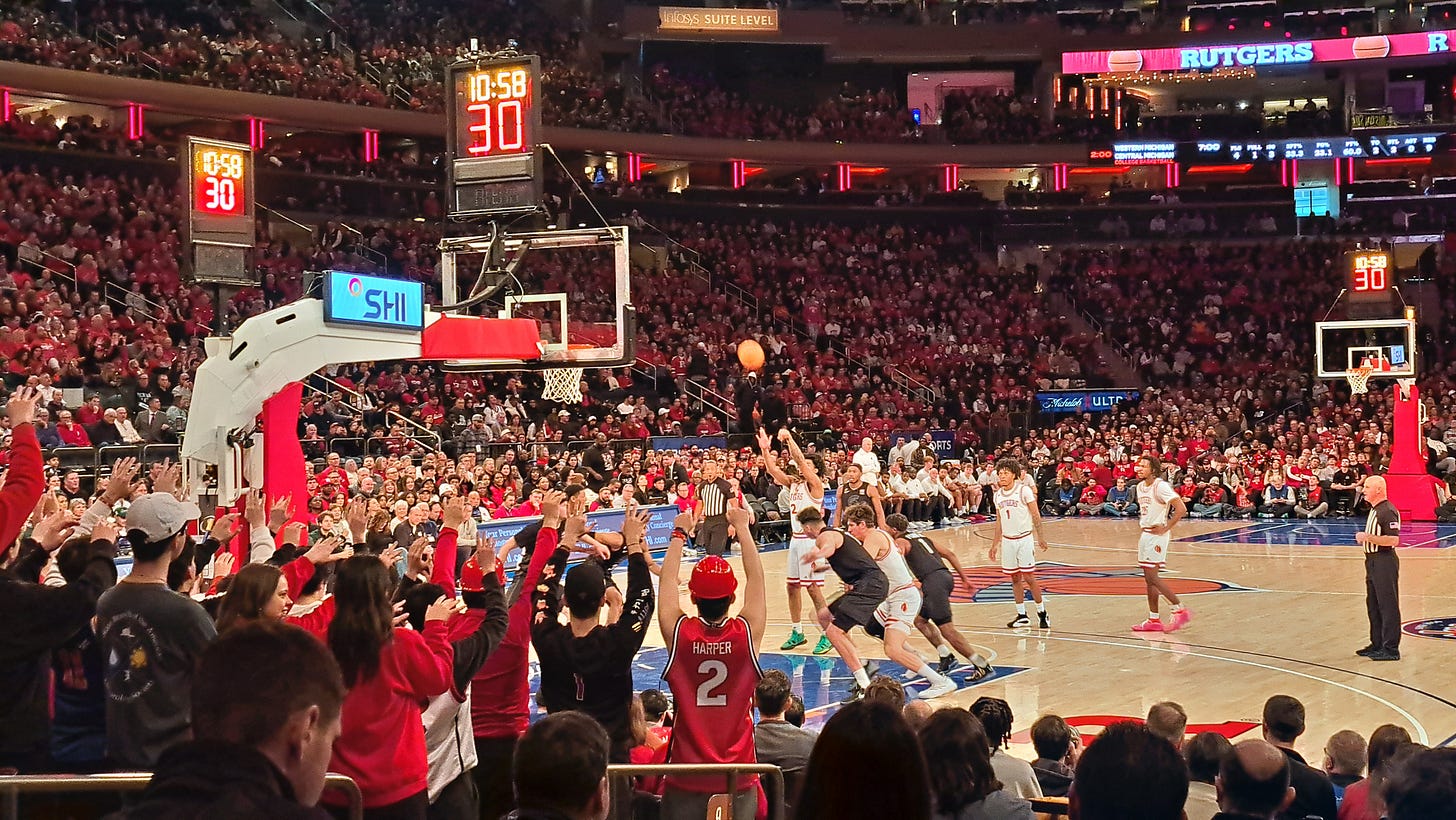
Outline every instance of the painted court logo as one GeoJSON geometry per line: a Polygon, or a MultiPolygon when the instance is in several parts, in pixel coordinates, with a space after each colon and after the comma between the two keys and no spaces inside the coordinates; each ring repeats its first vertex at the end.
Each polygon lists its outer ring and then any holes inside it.
{"type": "Polygon", "coordinates": [[[1402,631],[1410,636],[1450,640],[1456,640],[1456,617],[1447,617],[1416,620],[1407,622],[1402,625],[1402,631]]]}
{"type": "MultiPolygon", "coordinates": [[[[1135,567],[1113,566],[1081,566],[1044,562],[1038,564],[1036,576],[1043,590],[1050,593],[1065,594],[1117,596],[1140,596],[1146,594],[1143,572],[1135,567]]],[[[1007,602],[1012,601],[1012,588],[1000,568],[972,568],[968,572],[972,585],[969,589],[958,579],[951,600],[962,603],[1007,602]]],[[[1164,579],[1179,595],[1234,591],[1250,591],[1250,588],[1224,581],[1164,575],[1164,579]]]]}

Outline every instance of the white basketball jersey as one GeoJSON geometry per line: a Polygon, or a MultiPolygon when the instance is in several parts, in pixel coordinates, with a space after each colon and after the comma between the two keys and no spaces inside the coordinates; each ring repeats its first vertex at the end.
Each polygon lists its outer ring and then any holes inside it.
{"type": "Polygon", "coordinates": [[[792,534],[803,537],[804,533],[797,514],[806,509],[813,508],[823,512],[823,497],[816,499],[811,496],[807,482],[794,482],[789,489],[789,496],[792,534]]]}
{"type": "Polygon", "coordinates": [[[890,589],[893,590],[913,584],[915,580],[902,553],[894,544],[894,536],[882,530],[876,530],[886,538],[890,545],[883,558],[877,559],[877,563],[886,576],[890,589]]]}
{"type": "Polygon", "coordinates": [[[1170,501],[1178,497],[1176,492],[1168,482],[1161,478],[1155,478],[1151,486],[1140,480],[1137,484],[1137,499],[1139,506],[1140,527],[1146,528],[1160,526],[1168,522],[1170,501]]]}
{"type": "Polygon", "coordinates": [[[1013,485],[1010,490],[1004,491],[997,487],[994,493],[994,502],[1003,537],[1019,537],[1031,533],[1033,529],[1031,506],[1036,503],[1035,494],[1028,486],[1019,483],[1013,485]]]}

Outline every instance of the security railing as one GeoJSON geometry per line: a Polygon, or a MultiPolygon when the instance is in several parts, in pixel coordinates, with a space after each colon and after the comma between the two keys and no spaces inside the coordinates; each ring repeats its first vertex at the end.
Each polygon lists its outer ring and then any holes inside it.
{"type": "MultiPolygon", "coordinates": [[[[608,778],[616,784],[622,780],[640,777],[650,777],[696,775],[716,775],[724,778],[725,787],[722,793],[730,795],[738,791],[738,783],[746,776],[757,775],[766,784],[764,789],[768,807],[768,820],[787,820],[786,806],[791,798],[786,792],[784,772],[777,766],[766,764],[656,764],[652,765],[608,765],[608,778]]],[[[752,814],[748,817],[735,817],[730,799],[722,808],[711,810],[714,820],[752,820],[752,814]]],[[[633,817],[632,804],[622,806],[613,804],[610,816],[611,820],[629,820],[633,817]]],[[[622,793],[617,789],[613,789],[614,794],[622,793]]]]}
{"type": "MultiPolygon", "coordinates": [[[[155,320],[160,316],[163,307],[160,303],[106,280],[103,276],[98,287],[106,299],[117,306],[136,311],[149,320],[155,320]]],[[[79,289],[80,285],[76,266],[63,258],[40,249],[41,262],[20,256],[18,263],[38,274],[47,271],[69,281],[73,288],[79,289]],[[59,270],[46,261],[58,263],[65,268],[59,270]]]]}
{"type": "MultiPolygon", "coordinates": [[[[88,775],[75,775],[65,774],[0,776],[0,820],[20,820],[19,799],[21,794],[58,794],[135,792],[143,789],[151,782],[152,774],[145,772],[124,772],[88,775]]],[[[358,785],[349,777],[337,774],[328,774],[325,780],[325,791],[342,792],[347,801],[347,809],[349,820],[363,820],[363,797],[358,785]]]]}

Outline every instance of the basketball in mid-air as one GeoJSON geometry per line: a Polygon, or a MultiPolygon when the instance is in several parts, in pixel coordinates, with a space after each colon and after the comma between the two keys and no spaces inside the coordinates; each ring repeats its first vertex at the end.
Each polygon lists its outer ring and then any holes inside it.
{"type": "Polygon", "coordinates": [[[747,371],[759,371],[765,363],[765,354],[761,345],[756,340],[748,339],[743,341],[738,345],[737,354],[740,363],[747,371]]]}

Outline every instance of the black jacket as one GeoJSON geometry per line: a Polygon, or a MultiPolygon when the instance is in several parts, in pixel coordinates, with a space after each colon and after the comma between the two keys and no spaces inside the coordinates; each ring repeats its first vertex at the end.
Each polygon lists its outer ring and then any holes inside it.
{"type": "Polygon", "coordinates": [[[540,666],[540,683],[537,701],[550,713],[576,710],[586,713],[602,724],[613,741],[613,763],[627,763],[631,746],[630,704],[633,698],[633,661],[651,624],[654,602],[651,577],[646,560],[640,553],[628,556],[628,581],[623,610],[615,624],[597,627],[580,638],[574,636],[571,627],[558,622],[564,594],[562,585],[569,549],[559,547],[552,558],[552,581],[531,592],[537,619],[530,630],[540,666]]]}
{"type": "Polygon", "coordinates": [[[263,820],[329,820],[329,814],[320,808],[303,806],[296,801],[291,785],[268,759],[251,747],[217,741],[190,741],[176,745],[162,754],[151,782],[134,805],[108,816],[105,820],[263,820]]]}
{"type": "Polygon", "coordinates": [[[1032,764],[1033,771],[1045,797],[1065,797],[1070,789],[1073,778],[1073,770],[1063,762],[1038,758],[1032,764]]]}
{"type": "Polygon", "coordinates": [[[1326,820],[1336,820],[1338,813],[1333,784],[1324,773],[1309,766],[1298,752],[1290,749],[1280,748],[1289,761],[1292,785],[1296,792],[1295,798],[1289,807],[1279,815],[1280,820],[1305,820],[1311,816],[1326,820]]]}
{"type": "Polygon", "coordinates": [[[35,582],[48,555],[37,548],[23,555],[9,573],[0,574],[0,622],[6,626],[0,633],[0,728],[0,764],[31,770],[43,761],[49,739],[49,675],[52,653],[84,628],[95,614],[99,596],[116,583],[113,545],[98,541],[81,575],[74,582],[62,587],[47,587],[35,582]]]}

